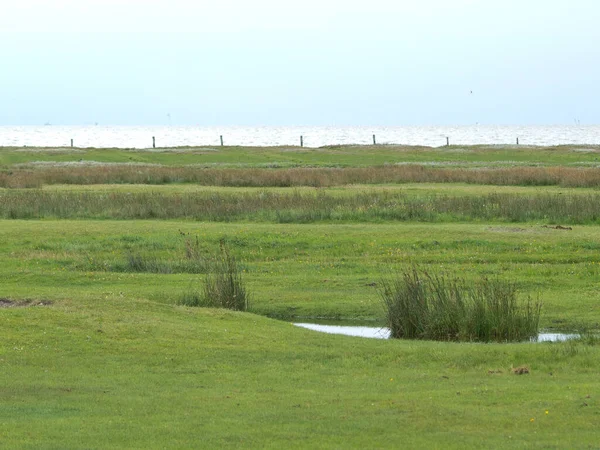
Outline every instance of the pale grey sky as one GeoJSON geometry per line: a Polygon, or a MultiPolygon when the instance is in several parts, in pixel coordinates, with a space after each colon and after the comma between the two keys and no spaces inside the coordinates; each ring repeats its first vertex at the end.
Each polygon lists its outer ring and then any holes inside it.
{"type": "Polygon", "coordinates": [[[600,26],[600,2],[595,0],[423,0],[406,2],[380,0],[358,1],[347,0],[257,1],[228,0],[187,2],[180,0],[22,0],[2,5],[0,19],[0,125],[62,124],[172,125],[336,125],[545,124],[600,123],[600,26]]]}

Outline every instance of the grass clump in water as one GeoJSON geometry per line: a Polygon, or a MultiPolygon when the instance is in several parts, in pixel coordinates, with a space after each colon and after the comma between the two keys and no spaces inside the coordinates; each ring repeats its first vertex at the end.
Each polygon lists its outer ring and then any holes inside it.
{"type": "Polygon", "coordinates": [[[245,286],[240,268],[236,259],[230,252],[222,239],[220,245],[220,251],[215,257],[207,261],[207,273],[204,285],[201,291],[195,290],[191,290],[183,294],[179,300],[179,304],[187,306],[221,308],[247,312],[249,304],[249,295],[245,286]]]}
{"type": "Polygon", "coordinates": [[[387,323],[391,331],[391,337],[395,338],[452,341],[503,342],[515,342],[527,340],[537,336],[541,307],[541,303],[532,301],[518,302],[516,284],[498,279],[483,278],[469,286],[464,280],[421,271],[415,266],[400,273],[392,280],[383,280],[380,293],[385,309],[387,323]]]}

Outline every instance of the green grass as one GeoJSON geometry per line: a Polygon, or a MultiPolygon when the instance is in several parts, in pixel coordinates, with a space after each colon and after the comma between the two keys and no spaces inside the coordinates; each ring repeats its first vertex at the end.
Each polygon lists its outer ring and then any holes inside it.
{"type": "Polygon", "coordinates": [[[0,276],[3,281],[1,295],[53,299],[99,297],[108,299],[123,298],[148,298],[171,304],[193,284],[201,283],[205,274],[192,274],[180,263],[185,257],[187,239],[198,237],[200,255],[216,254],[221,238],[225,241],[241,264],[241,270],[253,295],[252,312],[283,317],[311,317],[383,319],[383,313],[377,293],[377,284],[388,267],[401,268],[413,262],[425,267],[473,280],[482,276],[497,277],[516,282],[522,294],[540,298],[544,303],[543,328],[569,329],[582,322],[594,327],[600,320],[597,286],[600,281],[600,228],[593,226],[576,226],[572,231],[558,230],[533,224],[510,225],[500,224],[329,224],[295,225],[238,223],[229,224],[170,221],[0,221],[0,276]],[[126,272],[119,269],[133,251],[179,271],[163,274],[148,270],[144,272],[126,272]]]}
{"type": "Polygon", "coordinates": [[[2,445],[7,448],[158,448],[168,447],[333,448],[396,447],[398,442],[410,448],[476,448],[484,441],[487,448],[586,448],[598,443],[598,380],[596,368],[600,347],[577,344],[519,344],[509,345],[450,344],[426,342],[380,341],[324,335],[254,315],[177,307],[142,300],[122,299],[107,300],[100,298],[63,300],[46,307],[14,308],[0,311],[3,323],[0,345],[2,400],[0,408],[2,445]],[[528,366],[529,375],[512,375],[511,367],[528,366]]]}
{"type": "Polygon", "coordinates": [[[352,195],[329,194],[326,189],[313,192],[291,190],[287,192],[252,191],[246,192],[218,192],[202,191],[180,194],[155,191],[141,192],[95,192],[83,190],[5,190],[0,193],[0,218],[19,219],[57,218],[62,219],[187,219],[224,222],[237,221],[248,221],[290,223],[411,221],[429,222],[484,221],[525,222],[538,221],[545,223],[588,224],[598,223],[600,216],[597,206],[600,202],[600,194],[569,193],[507,194],[492,193],[485,195],[407,195],[400,191],[389,190],[356,192],[352,195]]]}
{"type": "MultiPolygon", "coordinates": [[[[591,444],[597,439],[596,421],[598,404],[591,396],[598,388],[595,366],[598,356],[597,347],[558,345],[495,346],[388,343],[321,335],[255,316],[180,308],[132,298],[132,291],[151,278],[139,278],[122,294],[109,295],[107,290],[119,289],[117,278],[105,282],[95,276],[88,292],[76,293],[50,307],[1,311],[4,321],[0,351],[3,366],[2,439],[7,447],[97,448],[102,447],[275,447],[389,447],[399,440],[413,447],[460,446],[476,447],[482,438],[491,447],[518,445],[570,447],[591,444]],[[532,373],[520,377],[511,374],[511,367],[527,365],[532,373]]],[[[54,274],[42,271],[46,279],[54,274]]]]}
{"type": "Polygon", "coordinates": [[[296,167],[300,166],[327,167],[365,167],[402,162],[417,163],[452,163],[459,166],[480,165],[491,166],[516,165],[563,165],[598,164],[600,147],[587,145],[546,147],[514,146],[455,146],[435,148],[394,145],[362,146],[353,145],[349,146],[333,146],[318,148],[301,148],[292,146],[280,147],[217,147],[213,146],[149,150],[42,148],[0,148],[0,166],[10,166],[40,161],[45,162],[86,162],[156,164],[171,166],[197,164],[201,165],[229,167],[296,167]]]}
{"type": "MultiPolygon", "coordinates": [[[[165,179],[168,185],[43,186],[39,189],[0,189],[2,201],[0,224],[0,445],[4,448],[398,448],[514,448],[594,448],[600,440],[597,363],[600,356],[597,334],[600,327],[600,229],[596,224],[598,192],[594,189],[557,186],[483,186],[478,176],[466,184],[429,183],[381,184],[381,178],[330,188],[265,188],[202,186],[165,179]],[[292,319],[322,318],[359,320],[384,325],[384,311],[377,293],[383,274],[413,265],[471,283],[483,277],[514,284],[520,301],[530,296],[543,302],[540,328],[561,331],[590,330],[582,340],[552,344],[484,344],[394,340],[384,341],[326,335],[291,326],[292,319]],[[229,248],[251,297],[250,313],[178,306],[178,300],[206,283],[207,257],[218,253],[221,241],[229,248]],[[516,376],[512,369],[525,367],[530,374],[516,376]],[[570,231],[555,226],[571,224],[570,231]]],[[[585,172],[593,184],[596,171],[580,171],[572,166],[595,167],[599,148],[590,146],[541,148],[489,147],[420,148],[394,146],[310,148],[227,148],[126,151],[111,149],[0,149],[0,176],[6,181],[51,170],[35,161],[66,162],[142,163],[194,170],[238,168],[262,183],[273,167],[286,167],[319,168],[367,168],[367,174],[396,163],[415,163],[447,169],[466,167],[465,174],[490,176],[567,174],[573,179],[585,172]]],[[[125,165],[129,174],[140,166],[125,165]]]]}
{"type": "MultiPolygon", "coordinates": [[[[600,191],[595,188],[568,188],[557,186],[502,186],[459,183],[415,183],[387,184],[354,184],[324,188],[305,186],[300,186],[292,188],[286,187],[240,187],[208,186],[196,184],[169,184],[157,185],[135,184],[104,184],[82,185],[66,185],[62,184],[44,185],[40,189],[46,191],[88,192],[117,193],[121,192],[138,193],[185,194],[209,193],[222,194],[226,193],[233,194],[270,193],[285,194],[291,191],[304,194],[311,193],[326,192],[330,195],[351,197],[360,194],[378,192],[400,193],[412,196],[432,196],[436,195],[467,196],[482,196],[492,194],[523,194],[527,195],[546,194],[594,194],[600,191]]],[[[6,192],[10,190],[0,188],[0,193],[6,192]]]]}

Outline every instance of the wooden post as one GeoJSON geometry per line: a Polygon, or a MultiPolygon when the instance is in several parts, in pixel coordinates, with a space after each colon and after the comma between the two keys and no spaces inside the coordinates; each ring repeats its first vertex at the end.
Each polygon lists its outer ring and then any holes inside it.
{"type": "Polygon", "coordinates": [[[376,145],[376,136],[377,135],[373,134],[373,145],[376,145]]]}
{"type": "Polygon", "coordinates": [[[303,147],[303,137],[301,134],[300,139],[300,146],[303,147]]]}
{"type": "Polygon", "coordinates": [[[153,148],[156,148],[155,138],[153,135],[152,139],[153,143],[153,148]]]}
{"type": "Polygon", "coordinates": [[[446,137],[447,144],[445,145],[448,146],[450,145],[449,141],[449,137],[446,137]]]}
{"type": "Polygon", "coordinates": [[[224,136],[220,135],[220,145],[223,146],[224,146],[223,137],[224,136]]]}
{"type": "Polygon", "coordinates": [[[71,139],[71,147],[73,147],[73,139],[71,139]]]}
{"type": "Polygon", "coordinates": [[[516,144],[519,145],[519,137],[517,137],[516,140],[516,144]]]}

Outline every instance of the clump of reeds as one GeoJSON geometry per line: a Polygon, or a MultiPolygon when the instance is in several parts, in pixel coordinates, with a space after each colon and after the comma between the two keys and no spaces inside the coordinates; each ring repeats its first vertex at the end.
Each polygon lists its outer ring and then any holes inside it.
{"type": "Polygon", "coordinates": [[[208,270],[202,290],[190,290],[184,293],[179,300],[179,303],[186,306],[194,306],[222,308],[240,311],[247,311],[249,304],[249,295],[246,289],[241,270],[234,255],[232,255],[223,240],[221,241],[219,253],[213,258],[208,260],[208,270]]]}
{"type": "Polygon", "coordinates": [[[504,280],[483,278],[472,284],[467,284],[464,280],[426,272],[413,267],[400,273],[394,278],[382,281],[380,293],[385,309],[387,324],[391,331],[391,337],[396,338],[450,341],[505,342],[525,341],[537,336],[541,306],[540,302],[533,302],[529,299],[523,302],[518,301],[515,284],[504,280]]]}

